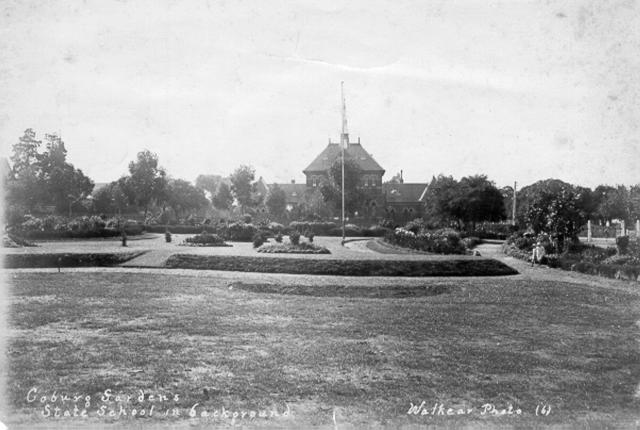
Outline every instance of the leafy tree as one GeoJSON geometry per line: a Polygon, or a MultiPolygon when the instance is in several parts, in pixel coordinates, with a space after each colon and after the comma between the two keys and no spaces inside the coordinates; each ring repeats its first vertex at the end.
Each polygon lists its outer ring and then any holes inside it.
{"type": "Polygon", "coordinates": [[[136,161],[132,161],[129,165],[130,176],[128,177],[126,187],[129,194],[135,204],[144,209],[144,218],[146,219],[149,207],[152,202],[163,199],[167,182],[165,170],[158,166],[158,156],[147,149],[138,153],[136,161]]]}
{"type": "MultiPolygon", "coordinates": [[[[360,187],[360,183],[361,172],[357,164],[349,158],[345,158],[344,163],[344,188],[345,212],[351,215],[361,208],[366,200],[366,195],[360,187]]],[[[331,166],[327,173],[327,180],[323,182],[319,188],[325,202],[330,203],[337,210],[341,210],[342,200],[342,165],[341,160],[339,157],[331,166]]]]}
{"type": "Polygon", "coordinates": [[[640,184],[630,186],[629,193],[629,197],[631,209],[631,221],[640,220],[640,184]]]}
{"type": "Polygon", "coordinates": [[[332,218],[339,213],[339,206],[337,209],[333,207],[335,205],[327,205],[323,197],[321,190],[316,187],[311,190],[307,190],[302,196],[298,204],[293,207],[289,215],[291,220],[319,220],[332,218]]]}
{"type": "Polygon", "coordinates": [[[488,221],[493,222],[505,219],[503,198],[501,192],[495,186],[485,175],[476,175],[462,178],[458,186],[458,202],[460,207],[456,209],[463,221],[471,224],[474,231],[476,222],[488,221]]]}
{"type": "Polygon", "coordinates": [[[231,191],[240,206],[242,212],[244,213],[246,208],[254,206],[253,198],[253,193],[255,189],[253,182],[255,178],[255,169],[250,166],[242,165],[236,169],[230,177],[231,183],[231,191]]]}
{"type": "Polygon", "coordinates": [[[91,193],[94,183],[78,169],[66,161],[67,152],[63,142],[60,137],[54,134],[47,134],[45,152],[39,152],[42,142],[37,140],[35,132],[31,129],[27,129],[24,134],[14,146],[11,160],[13,164],[11,178],[7,184],[8,192],[8,204],[23,206],[29,210],[33,210],[37,205],[55,205],[58,212],[71,211],[71,206],[91,193]]]}
{"type": "Polygon", "coordinates": [[[99,189],[93,193],[93,201],[95,210],[104,214],[114,213],[121,214],[123,210],[127,207],[129,200],[125,191],[127,178],[123,177],[116,181],[114,181],[99,189]]]}
{"type": "Polygon", "coordinates": [[[621,185],[614,187],[606,185],[599,185],[594,192],[597,203],[597,215],[600,220],[606,222],[610,222],[614,219],[629,220],[632,210],[630,196],[628,191],[625,186],[621,185]]]}
{"type": "Polygon", "coordinates": [[[218,175],[208,174],[200,174],[196,179],[195,186],[207,192],[211,198],[211,200],[216,193],[219,185],[222,181],[222,176],[218,175]]]}
{"type": "Polygon", "coordinates": [[[576,187],[558,180],[547,180],[534,183],[527,191],[527,207],[526,218],[527,224],[537,233],[543,232],[550,233],[557,241],[558,251],[562,251],[567,240],[577,240],[577,236],[580,229],[586,222],[589,215],[583,204],[585,199],[583,195],[585,188],[576,187]]]}
{"type": "Polygon", "coordinates": [[[448,225],[452,222],[458,223],[462,218],[463,210],[461,188],[459,183],[451,176],[445,176],[441,174],[437,178],[433,177],[427,189],[425,202],[425,213],[424,217],[432,224],[448,225]]]}
{"type": "Polygon", "coordinates": [[[60,137],[54,134],[46,134],[45,138],[47,142],[45,151],[40,158],[41,174],[41,178],[45,186],[47,194],[47,201],[55,205],[58,212],[63,212],[68,208],[69,212],[69,216],[71,216],[72,205],[87,197],[93,189],[94,185],[93,181],[82,173],[81,169],[77,169],[71,164],[66,162],[67,152],[63,142],[60,137]]]}
{"type": "Polygon", "coordinates": [[[284,215],[286,208],[286,195],[283,189],[276,184],[274,184],[269,190],[265,202],[270,214],[277,217],[280,217],[284,215]]]}
{"type": "Polygon", "coordinates": [[[504,207],[504,215],[505,219],[512,219],[513,197],[513,187],[509,186],[506,186],[502,188],[501,187],[500,192],[502,196],[504,207]]]}
{"type": "Polygon", "coordinates": [[[225,182],[221,182],[218,187],[216,192],[212,199],[212,202],[215,208],[222,210],[226,210],[230,209],[234,199],[229,186],[225,182]]]}
{"type": "Polygon", "coordinates": [[[173,209],[177,216],[184,215],[185,212],[193,212],[204,208],[208,206],[209,202],[205,195],[203,190],[194,186],[190,182],[180,179],[173,179],[168,182],[166,194],[168,205],[173,209]]]}

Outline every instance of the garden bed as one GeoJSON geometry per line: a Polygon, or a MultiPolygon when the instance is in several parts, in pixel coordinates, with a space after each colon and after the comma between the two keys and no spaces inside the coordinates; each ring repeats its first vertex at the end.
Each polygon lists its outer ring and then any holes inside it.
{"type": "MultiPolygon", "coordinates": [[[[638,244],[632,243],[623,247],[624,254],[620,254],[620,250],[611,247],[606,249],[582,244],[571,245],[566,252],[559,254],[548,254],[541,258],[541,263],[553,268],[616,279],[635,281],[640,282],[640,264],[638,264],[638,244]],[[631,253],[627,254],[626,246],[630,246],[631,253]]],[[[527,249],[534,243],[534,238],[521,238],[515,236],[503,244],[502,250],[506,255],[526,261],[531,263],[532,251],[527,249]]]]}
{"type": "Polygon", "coordinates": [[[344,260],[326,259],[230,256],[212,256],[181,254],[175,254],[170,257],[164,265],[168,268],[173,268],[251,272],[329,275],[358,276],[405,276],[409,277],[422,276],[501,276],[518,274],[516,270],[496,260],[488,259],[458,259],[454,257],[449,260],[344,260]]]}
{"type": "Polygon", "coordinates": [[[259,247],[256,251],[262,253],[271,253],[294,254],[330,254],[330,252],[327,248],[304,242],[297,245],[281,243],[267,243],[259,247]]]}
{"type": "Polygon", "coordinates": [[[56,267],[104,267],[115,266],[121,264],[145,253],[147,251],[139,251],[135,252],[109,253],[58,253],[36,254],[4,254],[4,268],[33,268],[56,267]]]}

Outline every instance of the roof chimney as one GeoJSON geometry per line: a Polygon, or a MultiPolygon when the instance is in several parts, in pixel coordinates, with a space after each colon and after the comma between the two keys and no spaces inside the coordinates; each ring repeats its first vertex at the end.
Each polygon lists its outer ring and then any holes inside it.
{"type": "Polygon", "coordinates": [[[403,176],[403,170],[401,170],[400,173],[400,183],[402,184],[404,183],[403,176]]]}
{"type": "Polygon", "coordinates": [[[291,184],[295,184],[295,179],[291,179],[291,184]]]}

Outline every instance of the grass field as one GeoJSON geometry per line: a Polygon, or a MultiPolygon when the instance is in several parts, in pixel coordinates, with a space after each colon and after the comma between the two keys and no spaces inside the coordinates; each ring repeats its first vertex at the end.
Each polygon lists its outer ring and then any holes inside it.
{"type": "Polygon", "coordinates": [[[640,313],[639,294],[629,291],[550,281],[530,281],[508,278],[427,280],[410,288],[327,285],[322,292],[293,285],[231,283],[212,276],[109,272],[105,271],[71,273],[9,272],[11,279],[8,396],[14,422],[28,429],[57,422],[92,424],[114,421],[124,427],[157,425],[191,428],[213,424],[231,425],[228,418],[182,419],[197,402],[196,411],[269,411],[290,409],[290,417],[236,418],[249,427],[368,427],[470,426],[530,426],[561,424],[630,426],[638,419],[640,368],[638,341],[640,313]],[[85,395],[91,396],[87,419],[43,418],[44,405],[83,409],[85,395]],[[409,406],[424,401],[429,413],[435,403],[457,409],[472,409],[471,413],[459,416],[408,415],[409,406]],[[502,408],[522,409],[521,416],[482,416],[482,405],[490,403],[502,408]],[[77,402],[52,402],[52,392],[84,396],[77,402]],[[101,407],[118,412],[121,405],[128,415],[112,418],[96,416],[101,407]],[[134,397],[128,399],[99,399],[107,389],[134,397]],[[145,408],[147,415],[154,404],[153,417],[131,418],[131,410],[145,408]],[[537,405],[552,407],[548,416],[535,416],[537,405]],[[182,418],[165,417],[162,413],[177,407],[182,418]],[[31,388],[37,388],[36,401],[27,401],[31,388]],[[166,394],[169,400],[153,403],[158,394],[166,394]],[[136,402],[141,388],[147,396],[140,403],[136,402]]]}
{"type": "Polygon", "coordinates": [[[348,276],[396,276],[413,277],[436,276],[501,276],[514,275],[519,273],[509,266],[495,259],[488,259],[451,256],[447,259],[402,260],[404,259],[389,260],[376,258],[355,260],[336,259],[286,258],[265,258],[249,256],[224,256],[173,254],[167,260],[165,266],[169,268],[275,273],[348,276]]]}

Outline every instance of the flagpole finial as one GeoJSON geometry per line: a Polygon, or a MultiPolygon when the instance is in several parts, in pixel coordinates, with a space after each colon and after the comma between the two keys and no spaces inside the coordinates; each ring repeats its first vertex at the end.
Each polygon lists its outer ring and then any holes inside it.
{"type": "Polygon", "coordinates": [[[342,124],[341,143],[343,146],[348,145],[349,141],[348,132],[346,112],[346,101],[344,93],[344,81],[341,81],[341,86],[342,108],[342,124]]]}

